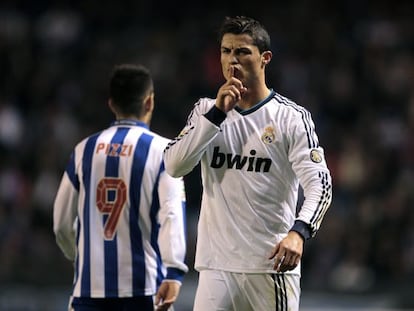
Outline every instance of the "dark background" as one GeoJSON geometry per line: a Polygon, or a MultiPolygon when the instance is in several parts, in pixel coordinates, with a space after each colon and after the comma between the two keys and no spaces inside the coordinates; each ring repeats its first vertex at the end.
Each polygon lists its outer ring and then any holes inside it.
{"type": "MultiPolygon", "coordinates": [[[[171,139],[180,131],[192,106],[199,97],[214,97],[223,80],[219,60],[219,47],[216,37],[219,26],[225,15],[248,15],[262,21],[272,37],[273,59],[267,69],[267,85],[311,111],[333,178],[333,202],[317,237],[306,244],[302,283],[303,292],[317,295],[335,295],[337,303],[357,297],[388,297],[394,308],[413,308],[414,248],[414,6],[412,1],[265,1],[208,3],[163,1],[55,1],[3,0],[0,4],[0,310],[34,310],[48,293],[67,298],[72,280],[72,267],[56,246],[52,230],[52,207],[57,188],[71,150],[80,139],[108,126],[112,119],[107,103],[109,75],[113,65],[125,62],[141,63],[150,68],[155,80],[156,106],[151,129],[171,139]]],[[[188,248],[187,262],[192,269],[200,195],[199,169],[186,177],[187,194],[188,248]]],[[[192,271],[184,288],[190,288],[186,303],[190,306],[195,275],[192,271]]]]}

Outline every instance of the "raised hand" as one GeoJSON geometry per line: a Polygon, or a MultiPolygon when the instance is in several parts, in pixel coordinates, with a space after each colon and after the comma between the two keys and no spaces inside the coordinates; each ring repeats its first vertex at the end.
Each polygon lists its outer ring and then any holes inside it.
{"type": "Polygon", "coordinates": [[[243,94],[248,88],[244,87],[242,82],[234,76],[235,68],[234,66],[230,66],[229,71],[229,77],[227,81],[219,88],[216,100],[216,107],[226,113],[234,108],[234,107],[241,99],[243,94]]]}

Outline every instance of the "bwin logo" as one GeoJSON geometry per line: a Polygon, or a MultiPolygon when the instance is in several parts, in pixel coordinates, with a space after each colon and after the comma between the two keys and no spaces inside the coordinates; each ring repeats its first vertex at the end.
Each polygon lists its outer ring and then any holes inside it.
{"type": "Polygon", "coordinates": [[[210,165],[213,168],[220,168],[224,166],[227,161],[227,168],[232,169],[232,168],[236,169],[241,170],[247,165],[247,171],[264,172],[269,172],[271,165],[271,159],[267,158],[258,158],[254,157],[256,150],[252,149],[250,152],[251,157],[236,155],[229,153],[227,154],[219,152],[219,147],[215,147],[213,152],[213,156],[210,165]]]}

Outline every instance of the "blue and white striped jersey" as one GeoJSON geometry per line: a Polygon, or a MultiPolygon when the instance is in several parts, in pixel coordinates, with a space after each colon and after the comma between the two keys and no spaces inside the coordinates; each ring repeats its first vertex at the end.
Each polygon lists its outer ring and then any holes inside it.
{"type": "Polygon", "coordinates": [[[180,281],[188,268],[184,262],[186,249],[185,232],[185,195],[183,179],[169,177],[164,168],[163,151],[169,140],[151,132],[144,123],[130,120],[120,120],[115,122],[108,128],[83,140],[75,147],[61,181],[54,204],[54,230],[57,242],[66,257],[74,261],[75,267],[73,297],[128,297],[155,294],[158,287],[164,278],[180,281]]]}
{"type": "MultiPolygon", "coordinates": [[[[232,109],[221,123],[213,119],[219,115],[214,109],[215,99],[201,98],[195,105],[181,134],[175,139],[171,141],[165,151],[165,160],[166,170],[173,176],[182,176],[188,173],[201,161],[201,170],[203,185],[202,203],[199,221],[195,266],[196,270],[213,269],[246,273],[276,272],[273,269],[274,262],[268,258],[275,245],[283,239],[296,222],[305,223],[311,236],[315,235],[330,204],[332,195],[331,177],[325,161],[324,152],[318,141],[311,115],[307,110],[272,90],[267,98],[248,110],[232,109]],[[304,202],[297,212],[297,205],[299,184],[304,188],[304,202]]],[[[296,269],[285,273],[300,273],[300,265],[296,269]]]]}

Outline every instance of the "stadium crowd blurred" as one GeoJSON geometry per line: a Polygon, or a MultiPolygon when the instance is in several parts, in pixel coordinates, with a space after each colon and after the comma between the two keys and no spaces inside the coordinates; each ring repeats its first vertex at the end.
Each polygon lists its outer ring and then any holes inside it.
{"type": "MultiPolygon", "coordinates": [[[[333,176],[334,188],[333,202],[317,237],[306,244],[306,253],[303,265],[303,288],[360,293],[395,289],[414,282],[414,7],[410,1],[274,1],[236,5],[232,2],[200,6],[192,2],[134,1],[112,2],[92,0],[78,1],[53,1],[5,0],[0,3],[0,283],[24,283],[38,285],[66,284],[71,281],[71,266],[56,247],[52,230],[52,205],[59,181],[70,152],[78,140],[108,125],[112,118],[106,106],[109,73],[114,64],[125,62],[143,63],[150,68],[155,79],[156,107],[152,128],[171,139],[180,129],[194,102],[201,96],[214,96],[222,80],[216,31],[224,15],[249,15],[262,21],[271,34],[274,56],[268,68],[268,86],[311,110],[333,176]]],[[[188,218],[196,221],[200,194],[199,175],[196,171],[186,178],[188,201],[188,218]]],[[[192,266],[195,236],[194,226],[189,226],[188,263],[192,266]]]]}

